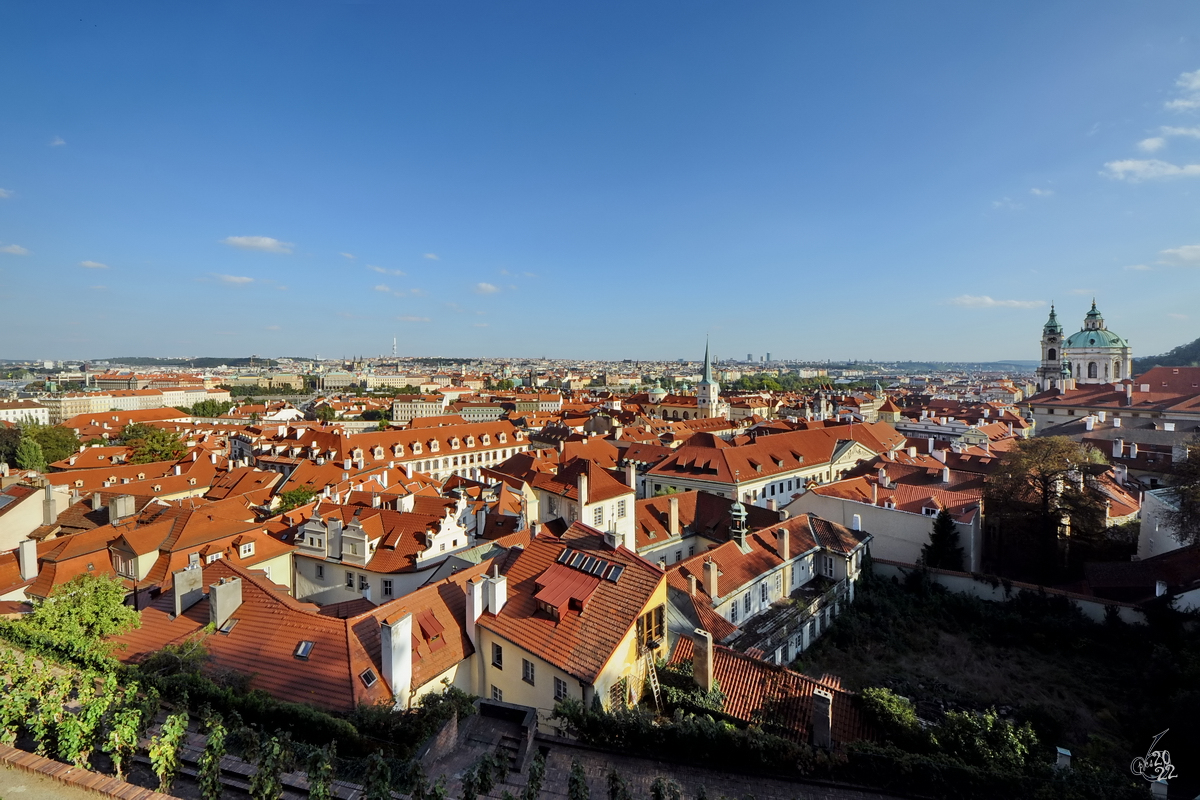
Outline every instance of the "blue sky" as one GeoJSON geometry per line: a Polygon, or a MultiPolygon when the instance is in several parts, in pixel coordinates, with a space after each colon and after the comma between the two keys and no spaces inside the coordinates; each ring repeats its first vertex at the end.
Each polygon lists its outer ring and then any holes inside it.
{"type": "Polygon", "coordinates": [[[1200,335],[1200,8],[1195,3],[738,3],[689,1],[676,3],[6,3],[0,9],[0,262],[1,358],[94,358],[119,355],[310,355],[389,352],[395,335],[401,354],[698,359],[707,333],[718,356],[761,354],[804,359],[1030,359],[1052,300],[1068,328],[1080,324],[1094,292],[1111,328],[1131,340],[1135,355],[1161,352],[1200,335]]]}

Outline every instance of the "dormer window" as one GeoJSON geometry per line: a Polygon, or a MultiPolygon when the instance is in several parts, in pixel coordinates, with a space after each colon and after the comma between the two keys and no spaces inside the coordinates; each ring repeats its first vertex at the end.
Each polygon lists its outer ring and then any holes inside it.
{"type": "Polygon", "coordinates": [[[490,446],[491,442],[490,434],[483,434],[481,437],[481,442],[483,446],[490,446]]]}
{"type": "Polygon", "coordinates": [[[141,480],[145,480],[145,473],[138,473],[136,478],[140,481],[141,480]]]}
{"type": "Polygon", "coordinates": [[[414,455],[420,455],[422,452],[422,447],[421,443],[417,442],[412,444],[412,451],[414,455]]]}
{"type": "Polygon", "coordinates": [[[239,557],[245,558],[253,555],[255,551],[254,542],[247,542],[240,545],[239,550],[239,557]]]}
{"type": "Polygon", "coordinates": [[[460,448],[460,439],[457,437],[453,437],[450,441],[450,445],[452,449],[456,450],[460,448]]]}
{"type": "Polygon", "coordinates": [[[524,436],[522,432],[521,431],[517,431],[516,433],[515,431],[515,439],[518,441],[522,441],[524,440],[524,436]]]}
{"type": "Polygon", "coordinates": [[[504,432],[500,432],[497,437],[498,442],[502,444],[507,443],[507,434],[504,432]]]}
{"type": "Polygon", "coordinates": [[[439,452],[440,446],[438,440],[434,439],[429,442],[429,448],[430,452],[439,452]]]}
{"type": "Polygon", "coordinates": [[[475,438],[472,436],[468,436],[466,439],[466,446],[472,449],[475,445],[475,438]]]}
{"type": "Polygon", "coordinates": [[[404,453],[404,449],[402,445],[396,444],[392,449],[393,455],[396,457],[402,457],[404,453]]]}
{"type": "Polygon", "coordinates": [[[384,457],[384,451],[381,446],[377,446],[373,452],[373,458],[376,460],[382,460],[384,457]]]}

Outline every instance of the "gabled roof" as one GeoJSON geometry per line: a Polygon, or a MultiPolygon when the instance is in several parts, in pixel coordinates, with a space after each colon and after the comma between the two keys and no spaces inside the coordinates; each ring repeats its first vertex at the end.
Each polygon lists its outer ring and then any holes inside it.
{"type": "MultiPolygon", "coordinates": [[[[669,540],[669,511],[672,498],[678,503],[679,524],[681,536],[686,531],[719,541],[728,539],[731,521],[730,510],[735,500],[707,492],[685,491],[669,495],[638,500],[635,505],[635,527],[638,550],[659,545],[669,540]]],[[[755,506],[747,506],[748,524],[751,530],[769,527],[779,522],[779,513],[755,506]]]]}
{"type": "Polygon", "coordinates": [[[578,501],[578,478],[582,475],[587,475],[587,504],[599,502],[634,493],[633,489],[627,486],[598,465],[585,459],[575,459],[559,469],[558,474],[534,473],[528,481],[533,488],[578,501]]]}

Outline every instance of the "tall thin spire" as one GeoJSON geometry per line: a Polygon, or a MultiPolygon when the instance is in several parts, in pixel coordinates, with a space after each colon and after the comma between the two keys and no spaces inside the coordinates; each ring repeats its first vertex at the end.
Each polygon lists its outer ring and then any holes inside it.
{"type": "Polygon", "coordinates": [[[709,349],[709,341],[706,335],[706,348],[705,352],[703,376],[702,381],[705,383],[714,383],[713,379],[709,349]]]}

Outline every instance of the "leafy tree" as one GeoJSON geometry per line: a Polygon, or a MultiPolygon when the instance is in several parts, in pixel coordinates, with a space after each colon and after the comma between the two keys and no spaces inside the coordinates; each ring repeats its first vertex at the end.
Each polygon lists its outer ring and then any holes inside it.
{"type": "MultiPolygon", "coordinates": [[[[136,705],[124,705],[113,714],[108,724],[107,735],[102,744],[102,748],[109,756],[113,763],[118,779],[125,780],[125,766],[131,759],[138,745],[140,737],[144,729],[145,719],[142,709],[136,705]]],[[[125,698],[129,700],[129,692],[125,698]]]]}
{"type": "Polygon", "coordinates": [[[624,779],[615,769],[611,769],[607,777],[608,800],[632,800],[628,787],[624,779]]]}
{"type": "Polygon", "coordinates": [[[179,754],[187,729],[188,715],[185,710],[168,716],[164,722],[160,733],[151,740],[149,756],[153,770],[159,779],[159,791],[168,795],[180,766],[179,754]]]}
{"type": "Polygon", "coordinates": [[[930,542],[922,547],[921,560],[924,565],[933,568],[959,571],[963,569],[964,550],[959,544],[959,534],[952,516],[946,509],[941,509],[934,521],[930,535],[930,542]]]}
{"type": "Polygon", "coordinates": [[[461,780],[461,787],[460,800],[477,800],[479,793],[479,783],[478,779],[479,765],[475,764],[464,771],[461,780]]]}
{"type": "Polygon", "coordinates": [[[16,453],[21,441],[21,433],[19,428],[0,426],[0,463],[16,464],[16,453]]]}
{"type": "Polygon", "coordinates": [[[476,776],[478,793],[486,797],[490,794],[496,784],[500,768],[497,755],[489,752],[480,759],[476,769],[476,776]]]}
{"type": "Polygon", "coordinates": [[[1183,459],[1172,464],[1170,479],[1173,490],[1172,497],[1176,506],[1169,507],[1165,515],[1165,520],[1172,530],[1172,534],[1180,544],[1187,545],[1200,543],[1200,436],[1192,438],[1185,446],[1186,452],[1183,459]]]}
{"type": "Polygon", "coordinates": [[[314,490],[306,486],[302,486],[291,490],[280,493],[278,496],[282,503],[277,510],[278,513],[289,511],[309,503],[318,493],[314,490]]]}
{"type": "Polygon", "coordinates": [[[141,464],[163,461],[177,460],[183,457],[186,452],[186,446],[176,432],[139,423],[131,423],[122,430],[120,437],[124,444],[133,449],[128,463],[141,464]]]}
{"type": "Polygon", "coordinates": [[[197,781],[201,795],[206,800],[218,800],[223,794],[223,785],[221,779],[221,761],[226,752],[227,731],[219,714],[212,714],[207,721],[207,732],[205,748],[199,759],[197,781]]]}
{"type": "MultiPolygon", "coordinates": [[[[57,731],[58,756],[79,768],[88,769],[91,753],[94,748],[101,721],[112,699],[111,692],[96,692],[96,676],[89,672],[83,672],[79,677],[76,693],[79,709],[74,713],[64,712],[57,731]]],[[[109,681],[116,680],[109,676],[109,681]]]]}
{"type": "MultiPolygon", "coordinates": [[[[376,751],[367,758],[367,770],[364,788],[364,797],[368,800],[390,800],[392,779],[389,765],[380,753],[376,751]]],[[[436,793],[436,784],[429,792],[436,793]]],[[[442,792],[446,791],[443,784],[442,792]]]]}
{"type": "Polygon", "coordinates": [[[501,380],[495,384],[495,390],[500,391],[509,391],[513,389],[514,385],[512,380],[507,378],[501,380]]]}
{"type": "Polygon", "coordinates": [[[524,790],[522,794],[522,800],[537,800],[541,791],[545,776],[546,767],[544,755],[539,751],[529,765],[527,782],[524,790]]]}
{"type": "Polygon", "coordinates": [[[680,786],[676,781],[658,776],[651,785],[651,796],[652,800],[682,800],[682,790],[680,786]]]}
{"type": "Polygon", "coordinates": [[[68,428],[57,426],[36,425],[31,427],[30,435],[41,447],[47,463],[51,463],[68,458],[79,450],[80,442],[74,431],[68,428]]]}
{"type": "Polygon", "coordinates": [[[326,424],[337,418],[338,415],[335,409],[328,405],[322,405],[316,409],[315,416],[321,422],[326,424]]]}
{"type": "Polygon", "coordinates": [[[192,416],[201,417],[218,417],[228,412],[233,406],[232,402],[207,399],[198,402],[191,407],[188,411],[192,416]]]}
{"type": "Polygon", "coordinates": [[[126,590],[121,580],[113,576],[83,574],[57,587],[46,600],[35,602],[34,609],[24,623],[55,639],[69,643],[75,647],[98,647],[102,639],[123,633],[140,626],[140,615],[124,603],[126,590]]]}
{"type": "Polygon", "coordinates": [[[315,750],[311,753],[308,766],[309,800],[333,800],[332,783],[334,775],[333,763],[336,755],[336,743],[332,741],[324,747],[315,750]]]}
{"type": "Polygon", "coordinates": [[[577,760],[573,760],[568,779],[568,800],[589,800],[589,788],[587,782],[586,774],[581,763],[577,760]]]}
{"type": "Polygon", "coordinates": [[[45,472],[47,468],[47,462],[40,444],[30,436],[22,436],[15,454],[16,463],[19,468],[29,470],[35,470],[39,472],[45,472]]]}
{"type": "Polygon", "coordinates": [[[278,800],[283,793],[282,773],[287,770],[292,760],[290,738],[286,732],[281,732],[269,738],[262,744],[257,761],[257,768],[250,784],[250,795],[255,800],[278,800]]]}

